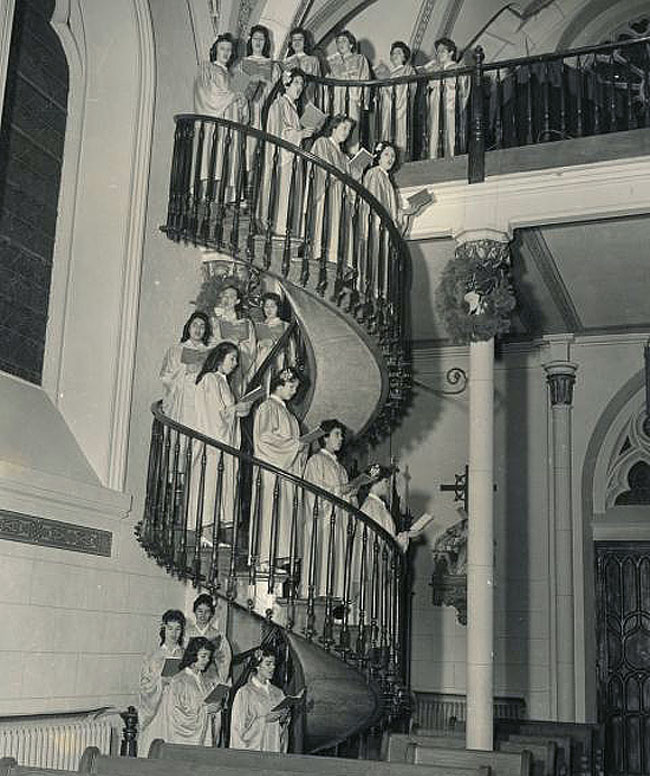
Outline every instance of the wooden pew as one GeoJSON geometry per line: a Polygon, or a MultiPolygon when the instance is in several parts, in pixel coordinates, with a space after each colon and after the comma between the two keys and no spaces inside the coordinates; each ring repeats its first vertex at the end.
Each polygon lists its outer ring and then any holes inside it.
{"type": "Polygon", "coordinates": [[[450,768],[462,767],[467,768],[489,765],[493,776],[533,776],[533,757],[530,751],[524,750],[519,753],[510,753],[495,751],[490,752],[457,748],[445,748],[428,746],[421,743],[411,743],[407,749],[406,756],[407,761],[419,765],[429,765],[442,766],[450,768]]]}
{"type": "Polygon", "coordinates": [[[148,759],[111,757],[102,755],[93,746],[86,750],[80,763],[79,772],[99,776],[215,776],[215,772],[222,776],[293,776],[300,774],[331,776],[492,776],[490,768],[477,765],[448,767],[428,766],[303,755],[285,755],[273,753],[182,745],[173,745],[153,742],[148,759]]]}

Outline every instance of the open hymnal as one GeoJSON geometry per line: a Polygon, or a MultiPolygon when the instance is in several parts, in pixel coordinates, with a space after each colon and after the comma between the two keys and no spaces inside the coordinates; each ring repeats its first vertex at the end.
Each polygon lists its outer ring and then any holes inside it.
{"type": "Polygon", "coordinates": [[[204,699],[204,703],[221,703],[224,698],[229,694],[230,688],[228,685],[221,684],[217,684],[211,691],[204,699]]]}
{"type": "Polygon", "coordinates": [[[300,436],[300,442],[305,445],[308,445],[324,436],[326,432],[320,427],[316,427],[316,428],[300,436]]]}
{"type": "Polygon", "coordinates": [[[263,386],[259,386],[253,389],[244,395],[239,399],[239,403],[253,403],[257,401],[257,400],[266,396],[266,390],[263,386]]]}
{"type": "Polygon", "coordinates": [[[183,348],[181,352],[181,363],[189,365],[202,365],[206,358],[209,352],[208,350],[199,350],[191,348],[183,348]]]}
{"type": "Polygon", "coordinates": [[[365,170],[373,161],[373,155],[368,150],[363,147],[361,147],[357,153],[351,158],[348,165],[350,173],[353,177],[360,178],[365,170]]]}
{"type": "Polygon", "coordinates": [[[410,527],[408,532],[410,536],[415,536],[419,534],[426,528],[429,523],[435,519],[434,516],[427,513],[423,513],[410,527]]]}
{"type": "Polygon", "coordinates": [[[300,692],[295,695],[286,695],[284,699],[271,710],[271,712],[279,712],[284,710],[293,708],[303,702],[305,694],[305,687],[300,692]]]}
{"type": "Polygon", "coordinates": [[[162,677],[172,677],[178,673],[181,661],[180,658],[166,658],[163,667],[161,674],[162,677]]]}
{"type": "Polygon", "coordinates": [[[407,198],[406,202],[413,213],[421,209],[427,205],[433,202],[434,199],[432,194],[425,188],[424,188],[407,198]]]}
{"type": "Polygon", "coordinates": [[[319,130],[324,124],[327,118],[326,114],[318,108],[311,102],[307,102],[300,118],[300,123],[302,127],[312,130],[315,132],[319,130]]]}

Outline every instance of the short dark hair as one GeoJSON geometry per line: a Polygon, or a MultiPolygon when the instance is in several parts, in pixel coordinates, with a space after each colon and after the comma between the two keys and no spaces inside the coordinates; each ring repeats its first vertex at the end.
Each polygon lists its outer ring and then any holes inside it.
{"type": "Polygon", "coordinates": [[[205,649],[209,651],[212,659],[215,651],[215,646],[210,640],[204,637],[194,637],[190,639],[179,664],[179,671],[191,666],[197,661],[198,653],[201,649],[205,649]]]}
{"type": "Polygon", "coordinates": [[[383,140],[378,142],[377,142],[373,150],[373,164],[377,165],[384,150],[389,147],[393,149],[395,153],[397,161],[397,150],[395,145],[389,141],[383,140]]]}
{"type": "Polygon", "coordinates": [[[194,382],[198,385],[206,374],[216,372],[228,354],[232,352],[239,352],[237,345],[229,341],[223,341],[210,350],[194,382]]]}
{"type": "Polygon", "coordinates": [[[204,605],[208,605],[214,615],[216,610],[215,603],[213,599],[210,595],[206,593],[202,593],[194,600],[193,605],[193,611],[196,612],[199,606],[204,605]]]}
{"type": "Polygon", "coordinates": [[[256,672],[259,666],[265,658],[273,657],[277,664],[277,656],[274,650],[270,647],[260,647],[254,651],[251,660],[251,668],[256,672]]]}
{"type": "Polygon", "coordinates": [[[285,367],[276,374],[271,377],[269,389],[271,395],[279,386],[295,381],[301,383],[302,379],[299,372],[292,366],[285,367]]]}
{"type": "Polygon", "coordinates": [[[262,53],[263,57],[269,57],[271,48],[270,31],[266,26],[258,24],[252,26],[249,32],[246,48],[246,56],[252,56],[252,37],[255,32],[262,32],[265,37],[265,42],[262,53]]]}
{"type": "Polygon", "coordinates": [[[340,125],[345,122],[349,123],[352,129],[356,123],[355,120],[344,114],[337,114],[332,117],[329,120],[326,131],[326,135],[331,136],[336,128],[340,125]]]}
{"type": "Polygon", "coordinates": [[[441,45],[445,46],[451,53],[454,60],[457,56],[458,50],[457,44],[451,38],[447,37],[441,37],[436,40],[434,44],[435,50],[441,45]]]}
{"type": "Polygon", "coordinates": [[[282,73],[282,78],[281,87],[283,92],[286,92],[286,90],[293,82],[298,77],[302,78],[304,84],[307,80],[306,73],[300,68],[292,68],[282,73]]]}
{"type": "Polygon", "coordinates": [[[187,320],[184,325],[180,342],[182,343],[188,341],[190,338],[190,327],[194,320],[198,319],[203,321],[205,325],[205,330],[201,341],[207,346],[212,336],[212,328],[208,316],[204,312],[194,311],[187,320]]]}
{"type": "Polygon", "coordinates": [[[321,447],[325,447],[325,441],[332,431],[337,428],[341,429],[344,439],[347,430],[345,425],[340,420],[333,418],[335,419],[327,419],[320,422],[319,426],[325,433],[319,440],[321,447]]]}
{"type": "Polygon", "coordinates": [[[341,37],[346,37],[350,43],[352,50],[356,52],[357,45],[357,41],[354,35],[347,29],[343,29],[335,34],[335,40],[341,37]]]}
{"type": "Polygon", "coordinates": [[[308,30],[302,27],[295,27],[290,31],[288,36],[289,42],[287,53],[288,56],[295,54],[291,40],[294,35],[302,35],[304,42],[304,49],[305,53],[310,54],[311,52],[311,36],[308,30]]]}
{"type": "Polygon", "coordinates": [[[266,292],[261,295],[260,300],[260,305],[263,309],[264,303],[268,300],[273,301],[276,305],[278,309],[278,312],[280,312],[282,305],[282,298],[278,293],[274,292],[266,292]]]}
{"type": "Polygon", "coordinates": [[[231,55],[227,64],[229,68],[235,58],[236,45],[233,36],[229,33],[225,33],[218,36],[212,45],[209,51],[209,58],[210,62],[216,62],[216,57],[218,44],[224,42],[230,43],[232,47],[231,55]]]}
{"type": "Polygon", "coordinates": [[[409,61],[411,57],[411,49],[404,41],[398,40],[391,44],[390,51],[391,55],[394,50],[399,49],[403,51],[405,58],[405,62],[409,61]]]}
{"type": "Polygon", "coordinates": [[[167,609],[162,616],[162,622],[159,633],[161,646],[165,640],[165,628],[164,626],[172,622],[178,622],[181,626],[181,633],[179,643],[182,644],[184,638],[186,622],[186,619],[184,615],[180,610],[172,609],[167,609]]]}

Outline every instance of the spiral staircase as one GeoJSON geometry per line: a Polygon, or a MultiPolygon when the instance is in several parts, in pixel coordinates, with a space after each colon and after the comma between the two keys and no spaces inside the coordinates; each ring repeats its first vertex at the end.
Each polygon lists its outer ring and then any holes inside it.
{"type": "MultiPolygon", "coordinates": [[[[276,680],[287,688],[308,687],[308,701],[294,727],[296,751],[323,752],[399,712],[404,696],[405,571],[403,557],[393,537],[349,503],[296,476],[254,458],[246,427],[241,449],[232,448],[169,419],[155,403],[144,516],[136,531],[146,553],[173,575],[223,599],[227,605],[227,633],[237,655],[236,684],[247,678],[246,657],[262,642],[274,642],[280,659],[276,680]],[[277,537],[281,520],[290,520],[290,558],[277,556],[277,537]],[[270,546],[261,548],[261,520],[271,520],[270,546]],[[227,497],[226,478],[234,478],[234,499],[227,497]],[[309,522],[312,530],[301,550],[304,527],[309,522]]],[[[294,324],[277,343],[247,387],[253,388],[297,352],[312,384],[302,412],[304,426],[313,428],[325,417],[338,417],[359,440],[377,438],[398,421],[409,387],[402,314],[408,267],[408,249],[387,212],[361,185],[322,160],[268,133],[207,116],[181,115],[176,118],[167,220],[162,230],[201,261],[207,248],[260,275],[270,288],[280,288],[291,306],[294,324]]]]}

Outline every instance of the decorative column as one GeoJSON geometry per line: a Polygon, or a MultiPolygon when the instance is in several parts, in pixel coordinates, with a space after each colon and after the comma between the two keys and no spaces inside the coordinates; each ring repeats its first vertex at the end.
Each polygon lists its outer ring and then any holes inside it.
{"type": "Polygon", "coordinates": [[[572,482],[572,461],[571,409],[577,365],[567,360],[554,360],[544,365],[549,392],[551,408],[551,431],[550,489],[552,501],[551,521],[552,527],[551,545],[553,574],[551,580],[552,599],[551,634],[551,674],[554,678],[553,703],[556,719],[565,722],[575,721],[574,611],[573,578],[572,482]]]}
{"type": "Polygon", "coordinates": [[[451,338],[456,342],[468,342],[470,351],[469,376],[469,492],[467,590],[467,713],[466,746],[472,749],[493,750],[493,721],[494,671],[493,666],[494,594],[493,502],[494,372],[494,337],[507,331],[510,325],[509,316],[515,304],[509,273],[509,246],[507,236],[490,232],[488,238],[470,239],[467,233],[459,237],[455,257],[445,269],[437,295],[437,302],[451,338]]]}

